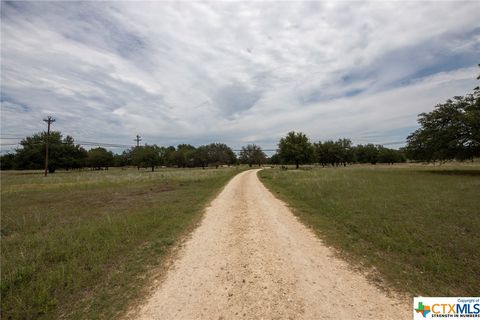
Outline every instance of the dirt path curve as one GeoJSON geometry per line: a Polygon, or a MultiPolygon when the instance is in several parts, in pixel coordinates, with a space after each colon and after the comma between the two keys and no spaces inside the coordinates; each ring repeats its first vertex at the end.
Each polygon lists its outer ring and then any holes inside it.
{"type": "Polygon", "coordinates": [[[334,257],[332,252],[308,229],[297,220],[283,202],[276,199],[257,178],[257,169],[237,174],[207,209],[204,219],[181,250],[178,259],[154,293],[138,311],[136,319],[338,319],[411,319],[410,307],[388,298],[361,275],[352,271],[346,263],[334,257]]]}

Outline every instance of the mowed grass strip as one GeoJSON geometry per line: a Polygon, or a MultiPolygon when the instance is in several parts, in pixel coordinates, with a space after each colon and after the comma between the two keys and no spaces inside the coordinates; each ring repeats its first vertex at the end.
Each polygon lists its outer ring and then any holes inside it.
{"type": "Polygon", "coordinates": [[[50,319],[55,318],[84,319],[113,319],[126,309],[129,301],[139,296],[147,278],[148,271],[161,264],[172,245],[199,221],[204,207],[239,170],[234,169],[202,170],[193,169],[177,170],[166,169],[151,173],[134,170],[114,170],[95,172],[56,173],[45,178],[41,174],[24,172],[2,172],[1,181],[1,233],[1,319],[50,319]]]}
{"type": "Polygon", "coordinates": [[[475,296],[479,294],[480,282],[480,171],[479,166],[440,168],[422,168],[416,167],[390,168],[372,167],[321,168],[310,170],[264,170],[259,173],[261,180],[276,194],[292,206],[295,212],[303,222],[312,227],[326,243],[336,248],[358,266],[375,267],[390,286],[409,294],[432,296],[475,296]]]}

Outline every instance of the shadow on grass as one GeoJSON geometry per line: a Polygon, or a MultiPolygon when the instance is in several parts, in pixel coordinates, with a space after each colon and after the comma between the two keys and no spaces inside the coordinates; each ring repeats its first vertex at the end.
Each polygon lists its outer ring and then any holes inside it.
{"type": "Polygon", "coordinates": [[[11,170],[3,170],[2,169],[1,174],[18,175],[43,175],[44,173],[44,171],[29,171],[11,170]]]}
{"type": "Polygon", "coordinates": [[[464,176],[480,176],[480,170],[472,169],[456,169],[446,170],[441,169],[437,170],[430,170],[424,171],[431,174],[444,175],[464,176]]]}

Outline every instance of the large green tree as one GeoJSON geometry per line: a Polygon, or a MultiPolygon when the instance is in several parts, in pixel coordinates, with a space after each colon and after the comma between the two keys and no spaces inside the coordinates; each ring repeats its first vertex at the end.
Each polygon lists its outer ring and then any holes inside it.
{"type": "Polygon", "coordinates": [[[278,154],[282,161],[286,163],[295,163],[297,170],[300,164],[310,163],[313,160],[314,150],[313,146],[310,142],[308,138],[304,133],[291,131],[285,137],[281,138],[278,145],[278,154]]]}
{"type": "Polygon", "coordinates": [[[472,93],[465,96],[456,96],[442,104],[437,104],[432,112],[420,114],[418,120],[421,127],[407,137],[407,145],[405,148],[408,158],[416,160],[429,161],[444,161],[453,159],[464,160],[480,156],[480,88],[477,86],[472,93]]]}
{"type": "Polygon", "coordinates": [[[480,156],[480,90],[476,88],[473,94],[469,94],[465,96],[456,96],[442,104],[438,104],[432,112],[420,114],[418,120],[421,127],[408,136],[406,150],[407,154],[410,159],[426,161],[443,161],[455,159],[460,160],[465,160],[480,156]]]}

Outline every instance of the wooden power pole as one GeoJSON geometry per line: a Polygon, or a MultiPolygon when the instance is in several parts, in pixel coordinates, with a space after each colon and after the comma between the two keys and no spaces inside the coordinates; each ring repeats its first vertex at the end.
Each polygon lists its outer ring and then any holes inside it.
{"type": "Polygon", "coordinates": [[[138,148],[139,146],[139,144],[142,139],[141,138],[137,133],[136,137],[137,138],[133,140],[136,141],[137,145],[138,148]]]}
{"type": "Polygon", "coordinates": [[[45,177],[47,176],[48,172],[48,164],[49,146],[50,128],[51,123],[52,123],[56,121],[52,116],[49,116],[46,118],[42,120],[47,123],[47,128],[46,145],[45,164],[45,171],[44,173],[45,177]]]}
{"type": "MultiPolygon", "coordinates": [[[[142,140],[141,138],[137,133],[136,137],[137,138],[133,140],[136,141],[137,150],[135,151],[138,151],[139,145],[141,140],[142,140]]],[[[137,169],[138,171],[140,167],[138,163],[137,165],[137,169]]]]}

